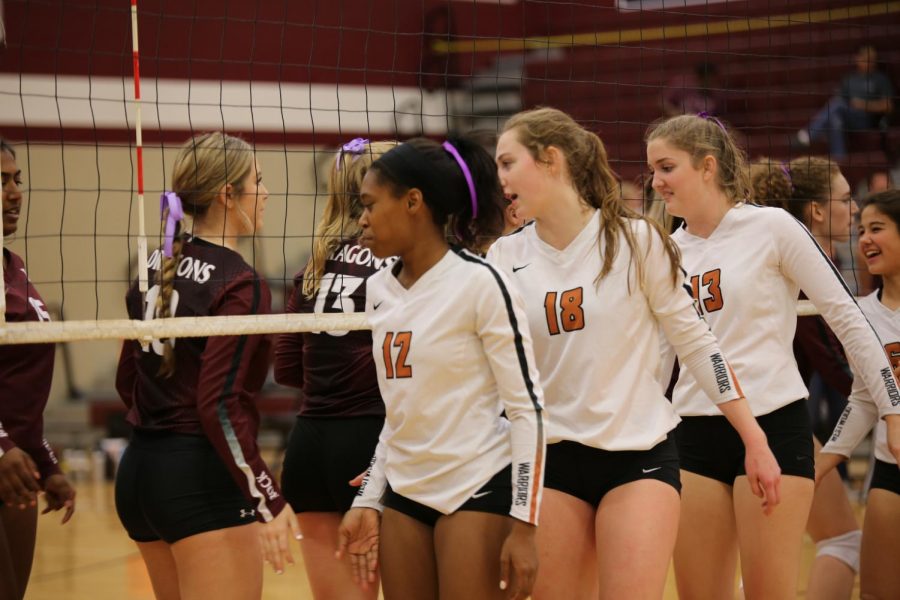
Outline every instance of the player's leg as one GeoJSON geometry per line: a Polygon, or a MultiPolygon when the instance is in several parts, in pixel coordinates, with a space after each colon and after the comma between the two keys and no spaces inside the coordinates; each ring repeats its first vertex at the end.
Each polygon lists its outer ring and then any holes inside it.
{"type": "Polygon", "coordinates": [[[598,451],[571,441],[565,441],[548,445],[544,488],[539,525],[536,533],[539,567],[533,593],[534,600],[565,600],[596,599],[598,591],[594,529],[596,510],[600,497],[588,497],[589,486],[606,475],[597,471],[591,463],[598,451]]]}
{"type": "MultiPolygon", "coordinates": [[[[854,515],[844,486],[836,470],[831,470],[816,488],[806,530],[817,546],[816,557],[809,574],[806,597],[815,600],[848,600],[851,596],[859,564],[861,531],[854,515]]],[[[818,440],[814,440],[816,456],[821,449],[818,440]]]]}
{"type": "Polygon", "coordinates": [[[808,520],[814,492],[814,455],[811,426],[804,400],[798,400],[757,419],[781,468],[780,502],[768,516],[762,512],[761,499],[753,495],[747,477],[743,474],[735,480],[734,503],[740,548],[743,583],[746,597],[752,600],[759,598],[776,600],[796,597],[798,587],[803,534],[808,520]]]}
{"type": "Polygon", "coordinates": [[[147,569],[156,600],[181,600],[178,572],[171,547],[167,543],[160,540],[153,542],[136,542],[147,569]]]}
{"type": "MultiPolygon", "coordinates": [[[[182,600],[206,598],[232,599],[259,598],[262,592],[263,556],[256,507],[248,502],[211,444],[203,437],[172,434],[139,435],[141,451],[139,469],[127,465],[122,479],[117,480],[117,507],[131,537],[139,542],[155,541],[151,534],[168,544],[176,568],[179,593],[182,600]],[[138,474],[131,497],[126,490],[128,474],[138,474]]],[[[159,545],[142,547],[142,555],[152,551],[151,559],[161,572],[171,572],[171,564],[159,545]]]]}
{"type": "Polygon", "coordinates": [[[678,528],[680,504],[678,492],[672,485],[653,479],[640,479],[615,488],[605,495],[597,511],[595,537],[597,541],[597,557],[601,599],[631,598],[637,600],[662,598],[668,569],[673,552],[678,528]]]}
{"type": "Polygon", "coordinates": [[[746,476],[739,477],[734,486],[734,503],[741,557],[742,575],[746,599],[795,599],[797,591],[803,535],[812,501],[814,483],[811,479],[789,475],[782,477],[780,488],[780,503],[770,515],[764,515],[761,505],[761,499],[753,495],[746,476]]]}
{"type": "MultiPolygon", "coordinates": [[[[147,475],[152,475],[152,469],[148,472],[147,442],[140,434],[136,432],[123,455],[116,473],[115,490],[115,498],[116,508],[119,518],[130,538],[135,541],[143,559],[157,600],[180,600],[178,574],[170,546],[167,542],[161,540],[148,521],[142,505],[144,500],[149,499],[142,492],[147,475]]],[[[152,485],[151,490],[160,491],[156,485],[152,485]]]]}
{"type": "Polygon", "coordinates": [[[36,533],[37,507],[27,507],[23,509],[14,506],[0,505],[0,581],[0,599],[19,600],[24,597],[31,571],[34,553],[36,533]]]}
{"type": "Polygon", "coordinates": [[[733,482],[739,471],[743,454],[743,447],[737,434],[723,416],[696,416],[683,418],[676,431],[681,469],[681,514],[674,555],[676,581],[679,597],[686,600],[706,599],[715,600],[734,598],[738,550],[733,503],[733,482]]]}
{"type": "Polygon", "coordinates": [[[303,512],[297,514],[300,529],[303,533],[303,539],[300,544],[306,572],[314,598],[321,600],[333,599],[360,600],[377,598],[379,586],[377,582],[364,590],[353,581],[348,556],[339,561],[335,559],[334,554],[339,542],[337,533],[342,517],[342,513],[332,512],[303,512]]]}
{"type": "Polygon", "coordinates": [[[545,488],[543,495],[540,522],[536,533],[539,567],[533,594],[534,600],[593,599],[597,597],[596,551],[594,536],[595,509],[590,504],[573,496],[556,490],[545,488]]]}
{"type": "Polygon", "coordinates": [[[900,472],[897,465],[880,461],[876,461],[872,485],[868,498],[863,533],[860,575],[861,598],[870,600],[900,597],[900,513],[900,472]]]}
{"type": "Polygon", "coordinates": [[[340,561],[333,557],[338,544],[338,528],[344,512],[350,508],[357,489],[350,486],[348,482],[366,469],[372,456],[384,420],[379,417],[335,419],[315,419],[299,417],[291,434],[286,451],[282,476],[282,489],[286,499],[296,512],[303,539],[300,544],[306,572],[314,598],[324,600],[335,598],[351,600],[365,600],[377,598],[379,586],[377,582],[363,591],[352,579],[349,556],[340,561]]]}
{"type": "Polygon", "coordinates": [[[434,527],[412,516],[391,508],[385,508],[382,515],[379,552],[382,588],[385,598],[414,598],[424,600],[438,600],[438,577],[434,546],[434,527]]]}
{"type": "Polygon", "coordinates": [[[181,600],[198,600],[212,598],[219,600],[250,600],[262,597],[263,557],[258,522],[201,533],[176,541],[171,547],[178,574],[181,600]]]}
{"type": "Polygon", "coordinates": [[[511,517],[483,512],[460,511],[439,519],[434,530],[434,546],[438,564],[439,598],[458,598],[486,600],[503,600],[509,593],[500,589],[500,560],[502,545],[511,528],[511,517]]]}

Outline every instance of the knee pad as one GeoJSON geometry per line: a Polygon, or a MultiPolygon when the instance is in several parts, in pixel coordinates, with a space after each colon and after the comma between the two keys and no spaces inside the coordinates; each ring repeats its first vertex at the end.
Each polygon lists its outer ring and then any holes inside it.
{"type": "Polygon", "coordinates": [[[822,540],[816,544],[817,551],[816,557],[828,555],[838,559],[846,564],[855,572],[859,572],[860,548],[862,536],[862,531],[857,529],[841,535],[822,540]]]}

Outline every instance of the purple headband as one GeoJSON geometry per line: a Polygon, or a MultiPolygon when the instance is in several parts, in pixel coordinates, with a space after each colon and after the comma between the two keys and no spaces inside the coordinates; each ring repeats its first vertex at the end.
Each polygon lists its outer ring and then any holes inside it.
{"type": "Polygon", "coordinates": [[[338,155],[337,168],[336,170],[340,171],[342,163],[342,158],[345,153],[351,154],[357,157],[363,153],[369,141],[368,139],[358,137],[343,145],[340,150],[338,155]]]}
{"type": "Polygon", "coordinates": [[[712,115],[705,111],[700,111],[696,116],[705,120],[712,121],[727,135],[727,130],[723,123],[716,117],[712,115]]]}
{"type": "Polygon", "coordinates": [[[460,167],[466,180],[469,191],[472,210],[472,215],[473,219],[477,217],[478,212],[477,197],[471,172],[463,159],[457,150],[449,141],[444,141],[442,146],[455,160],[460,167]]]}
{"type": "Polygon", "coordinates": [[[184,218],[184,214],[181,199],[176,193],[169,191],[164,191],[160,197],[160,209],[161,217],[166,217],[164,245],[164,254],[168,259],[173,257],[172,249],[175,232],[176,224],[184,218]],[[166,209],[168,209],[168,215],[166,215],[166,209]]]}

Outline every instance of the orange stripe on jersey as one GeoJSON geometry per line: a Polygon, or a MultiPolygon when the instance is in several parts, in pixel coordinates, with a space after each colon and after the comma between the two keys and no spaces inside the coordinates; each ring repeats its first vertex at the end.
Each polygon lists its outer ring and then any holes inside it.
{"type": "Polygon", "coordinates": [[[730,374],[735,386],[736,391],[737,391],[741,398],[746,398],[741,388],[739,381],[729,363],[726,360],[726,364],[730,374]]]}
{"type": "Polygon", "coordinates": [[[541,485],[544,455],[544,442],[542,432],[539,434],[538,447],[538,451],[535,460],[534,479],[532,483],[532,489],[531,493],[532,497],[531,505],[529,513],[529,522],[536,525],[538,520],[539,500],[539,492],[541,485]]]}

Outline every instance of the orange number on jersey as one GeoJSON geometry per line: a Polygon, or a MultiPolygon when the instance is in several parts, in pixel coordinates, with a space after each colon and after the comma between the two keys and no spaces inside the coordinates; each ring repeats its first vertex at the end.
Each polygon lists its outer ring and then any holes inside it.
{"type": "Polygon", "coordinates": [[[545,296],[545,309],[548,328],[550,335],[556,335],[560,333],[559,325],[556,316],[556,304],[557,292],[548,292],[545,296]]]}
{"type": "Polygon", "coordinates": [[[707,312],[714,312],[722,309],[724,303],[722,293],[720,287],[720,283],[721,269],[716,269],[711,271],[704,273],[702,277],[702,283],[706,287],[710,294],[709,298],[704,299],[703,303],[707,312]]]}
{"type": "Polygon", "coordinates": [[[693,296],[707,313],[715,312],[721,310],[724,304],[723,296],[720,287],[721,269],[717,269],[706,272],[699,276],[695,275],[691,277],[691,285],[693,296]],[[700,282],[709,292],[710,296],[701,300],[700,295],[700,282]]]}
{"type": "Polygon", "coordinates": [[[885,350],[888,356],[891,365],[895,372],[900,364],[900,342],[894,342],[885,345],[885,350]]]}
{"type": "Polygon", "coordinates": [[[412,332],[407,331],[405,332],[398,332],[396,335],[392,332],[387,332],[382,347],[383,356],[385,367],[385,375],[387,379],[402,378],[410,378],[412,374],[411,366],[406,363],[411,343],[412,332]],[[396,361],[392,360],[392,354],[391,350],[392,346],[399,349],[396,361]]]}
{"type": "Polygon", "coordinates": [[[550,335],[556,335],[560,333],[560,322],[563,331],[569,332],[583,329],[585,325],[584,314],[582,307],[583,299],[583,288],[579,287],[562,292],[559,296],[559,318],[557,318],[557,292],[548,292],[545,296],[545,309],[548,328],[550,335]]]}

